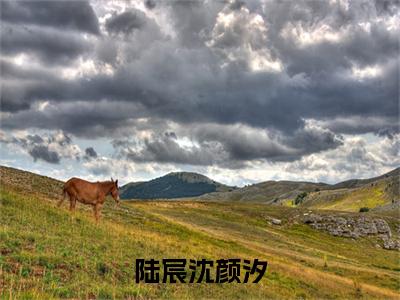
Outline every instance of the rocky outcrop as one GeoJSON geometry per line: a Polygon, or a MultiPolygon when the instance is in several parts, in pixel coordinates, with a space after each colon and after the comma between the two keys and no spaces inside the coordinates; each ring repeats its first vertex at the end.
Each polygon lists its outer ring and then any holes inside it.
{"type": "Polygon", "coordinates": [[[282,220],[268,216],[266,216],[264,217],[266,221],[270,224],[277,225],[282,225],[282,220]]]}
{"type": "Polygon", "coordinates": [[[360,237],[375,236],[381,237],[384,243],[383,247],[386,249],[400,249],[400,241],[392,239],[391,229],[385,220],[378,218],[370,218],[362,216],[360,217],[343,216],[329,215],[323,215],[311,214],[303,217],[303,222],[310,225],[314,229],[326,231],[333,236],[338,236],[356,239],[360,237]]]}
{"type": "Polygon", "coordinates": [[[271,220],[272,224],[277,225],[281,225],[282,223],[283,222],[279,219],[272,218],[274,219],[271,220]]]}
{"type": "Polygon", "coordinates": [[[383,240],[383,248],[389,250],[400,250],[400,240],[396,239],[398,240],[385,238],[383,240]]]}

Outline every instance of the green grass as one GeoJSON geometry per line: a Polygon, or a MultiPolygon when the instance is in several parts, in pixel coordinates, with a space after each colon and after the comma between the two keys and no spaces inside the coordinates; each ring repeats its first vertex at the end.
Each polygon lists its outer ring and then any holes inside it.
{"type": "MultiPolygon", "coordinates": [[[[18,173],[13,173],[13,182],[6,176],[1,176],[0,207],[0,293],[3,298],[34,299],[69,298],[98,298],[102,299],[139,298],[231,298],[235,299],[296,298],[399,298],[400,280],[399,253],[376,248],[374,239],[362,239],[356,240],[333,237],[296,221],[303,212],[301,208],[232,202],[164,201],[137,201],[123,204],[116,208],[111,200],[107,200],[100,225],[95,223],[91,211],[80,204],[75,214],[71,214],[65,207],[57,208],[55,198],[51,195],[59,195],[57,189],[61,185],[47,178],[29,177],[17,181],[18,173]],[[257,258],[269,261],[268,272],[260,284],[135,284],[133,264],[136,258],[174,258],[215,259],[236,258],[257,258]],[[33,187],[20,185],[34,179],[39,186],[35,193],[31,193],[33,187]],[[282,219],[282,226],[271,225],[268,221],[270,217],[282,219]]],[[[399,225],[398,220],[391,218],[390,225],[394,228],[399,225]]]]}
{"type": "Polygon", "coordinates": [[[337,199],[333,201],[320,202],[312,207],[320,209],[336,210],[345,211],[358,212],[360,208],[364,207],[373,208],[388,203],[388,199],[385,199],[383,189],[384,189],[383,182],[380,183],[373,186],[369,186],[358,189],[352,192],[347,193],[337,199]]]}

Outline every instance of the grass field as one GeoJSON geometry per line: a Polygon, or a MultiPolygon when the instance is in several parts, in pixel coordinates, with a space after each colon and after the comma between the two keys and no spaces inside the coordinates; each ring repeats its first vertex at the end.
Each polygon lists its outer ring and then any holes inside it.
{"type": "Polygon", "coordinates": [[[332,210],[341,211],[358,212],[360,208],[367,207],[371,209],[390,204],[394,200],[399,201],[399,177],[385,178],[372,183],[367,184],[359,188],[351,189],[326,190],[318,192],[309,193],[305,206],[317,209],[332,210]]]}
{"type": "MultiPolygon", "coordinates": [[[[111,200],[107,201],[100,224],[95,224],[91,211],[81,205],[74,215],[69,212],[66,205],[59,209],[55,205],[61,183],[48,178],[2,168],[0,199],[0,285],[2,298],[96,298],[100,299],[123,298],[279,298],[373,298],[398,299],[400,295],[400,273],[399,252],[375,248],[376,241],[371,239],[356,240],[333,237],[322,232],[316,231],[296,220],[304,211],[295,208],[233,202],[163,201],[138,201],[126,203],[116,208],[111,200]],[[190,259],[257,258],[269,261],[267,273],[259,284],[135,284],[133,264],[136,258],[185,258],[190,259]],[[280,218],[283,222],[281,226],[269,224],[266,219],[270,217],[280,218]]],[[[396,218],[386,217],[392,226],[399,226],[396,218]]]]}

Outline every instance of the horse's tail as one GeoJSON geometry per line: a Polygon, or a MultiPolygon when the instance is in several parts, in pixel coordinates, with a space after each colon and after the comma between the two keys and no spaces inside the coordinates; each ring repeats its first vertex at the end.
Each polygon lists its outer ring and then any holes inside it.
{"type": "Polygon", "coordinates": [[[57,206],[61,206],[67,195],[67,190],[65,185],[64,185],[62,193],[62,197],[58,203],[57,206]]]}

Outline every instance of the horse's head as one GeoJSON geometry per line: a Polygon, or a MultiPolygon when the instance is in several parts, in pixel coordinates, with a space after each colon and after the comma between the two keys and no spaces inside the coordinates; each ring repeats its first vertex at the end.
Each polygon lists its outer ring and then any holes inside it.
{"type": "Polygon", "coordinates": [[[113,181],[112,177],[111,180],[113,184],[111,191],[110,190],[111,195],[117,204],[119,204],[120,200],[119,194],[118,181],[118,180],[113,181]]]}

